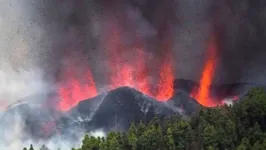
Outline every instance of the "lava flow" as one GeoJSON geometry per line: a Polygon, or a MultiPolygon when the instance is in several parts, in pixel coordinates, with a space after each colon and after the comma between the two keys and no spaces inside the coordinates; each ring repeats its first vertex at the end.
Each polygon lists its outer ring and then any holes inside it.
{"type": "MultiPolygon", "coordinates": [[[[210,107],[218,105],[216,103],[215,105],[215,100],[212,99],[210,95],[210,87],[212,83],[212,80],[214,76],[215,71],[215,67],[217,60],[216,61],[217,57],[216,56],[217,48],[215,36],[211,36],[209,42],[208,41],[207,54],[207,59],[205,63],[205,65],[203,69],[200,81],[200,85],[198,89],[196,90],[198,90],[192,97],[198,101],[201,105],[210,107]]],[[[195,93],[194,90],[193,93],[195,93]]]]}

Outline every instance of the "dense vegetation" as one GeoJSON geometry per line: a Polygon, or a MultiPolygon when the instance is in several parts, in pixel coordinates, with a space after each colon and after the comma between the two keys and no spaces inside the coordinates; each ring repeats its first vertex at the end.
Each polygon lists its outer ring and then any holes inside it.
{"type": "MultiPolygon", "coordinates": [[[[141,122],[137,124],[132,123],[128,133],[124,133],[112,132],[108,134],[106,138],[97,138],[86,135],[83,140],[81,148],[73,149],[71,150],[234,150],[266,150],[266,93],[263,88],[254,88],[239,102],[232,106],[224,106],[213,108],[203,108],[197,113],[196,113],[188,120],[177,117],[172,117],[161,120],[154,118],[150,123],[146,125],[141,122]]],[[[49,150],[44,145],[40,150],[49,150]]],[[[29,150],[33,150],[32,146],[29,150]]]]}

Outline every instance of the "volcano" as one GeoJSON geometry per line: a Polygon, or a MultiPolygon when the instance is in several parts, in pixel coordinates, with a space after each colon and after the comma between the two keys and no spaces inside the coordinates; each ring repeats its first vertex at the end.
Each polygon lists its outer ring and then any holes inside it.
{"type": "MultiPolygon", "coordinates": [[[[164,102],[160,102],[130,87],[122,87],[100,94],[95,97],[81,101],[79,104],[68,111],[58,111],[52,106],[48,110],[47,105],[32,105],[25,100],[21,103],[9,108],[6,112],[1,120],[1,125],[4,127],[9,127],[10,120],[14,120],[20,113],[20,118],[25,127],[24,129],[29,137],[36,137],[36,139],[53,137],[56,134],[67,135],[71,134],[74,138],[76,133],[69,133],[75,129],[82,130],[83,132],[88,131],[92,131],[98,129],[102,129],[105,131],[116,130],[123,131],[127,130],[131,122],[137,122],[141,121],[148,122],[155,116],[164,117],[174,115],[181,114],[180,110],[164,102]]],[[[6,131],[10,131],[7,128],[6,131]]]]}
{"type": "MultiPolygon", "coordinates": [[[[126,131],[129,127],[131,122],[149,122],[154,116],[158,116],[162,118],[175,115],[183,116],[185,115],[189,115],[198,110],[203,106],[194,99],[190,94],[198,84],[198,83],[189,80],[181,79],[176,79],[174,85],[174,93],[172,97],[166,101],[159,101],[133,88],[127,87],[120,87],[113,90],[104,92],[92,98],[82,100],[74,107],[67,111],[60,111],[53,105],[56,103],[50,103],[51,99],[55,100],[57,97],[53,94],[47,97],[46,104],[42,94],[32,96],[25,99],[9,108],[4,114],[1,120],[1,127],[10,128],[2,132],[7,132],[13,128],[7,125],[14,121],[15,123],[18,116],[21,124],[25,125],[23,129],[26,133],[24,138],[34,137],[37,139],[48,139],[57,134],[68,137],[74,138],[80,135],[77,133],[82,133],[100,129],[107,132],[116,130],[119,131],[126,131]],[[31,103],[33,97],[35,98],[34,103],[31,103]],[[38,96],[40,97],[39,101],[37,100],[38,96]]],[[[236,95],[239,99],[243,95],[252,87],[257,86],[256,84],[240,83],[234,83],[236,84],[218,85],[212,85],[209,92],[218,99],[225,100],[236,95]]],[[[220,100],[217,104],[221,104],[220,100]]]]}
{"type": "Polygon", "coordinates": [[[142,121],[146,122],[150,121],[156,114],[160,117],[164,117],[173,115],[180,114],[174,107],[171,107],[165,103],[156,100],[132,88],[128,87],[121,87],[116,89],[102,94],[98,96],[91,99],[85,100],[81,102],[74,108],[67,113],[59,120],[61,125],[62,125],[61,129],[68,128],[75,126],[86,126],[86,130],[89,131],[99,129],[103,129],[104,131],[117,130],[124,131],[129,128],[130,123],[142,121]]]}

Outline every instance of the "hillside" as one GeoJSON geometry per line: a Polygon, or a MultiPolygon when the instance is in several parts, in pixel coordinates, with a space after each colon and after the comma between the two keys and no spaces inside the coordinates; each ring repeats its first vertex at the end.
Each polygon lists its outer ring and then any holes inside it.
{"type": "MultiPolygon", "coordinates": [[[[97,138],[89,135],[85,135],[80,148],[76,149],[72,148],[72,150],[156,150],[181,150],[185,149],[190,150],[226,150],[224,149],[233,150],[262,150],[266,149],[266,95],[265,88],[253,88],[247,95],[243,97],[241,101],[233,106],[226,106],[228,105],[212,108],[204,108],[192,116],[190,120],[185,120],[177,116],[166,118],[162,120],[156,117],[147,124],[140,123],[136,124],[132,123],[128,132],[127,133],[111,132],[104,138],[97,138]]],[[[46,150],[47,146],[45,146],[40,150],[46,150]]]]}

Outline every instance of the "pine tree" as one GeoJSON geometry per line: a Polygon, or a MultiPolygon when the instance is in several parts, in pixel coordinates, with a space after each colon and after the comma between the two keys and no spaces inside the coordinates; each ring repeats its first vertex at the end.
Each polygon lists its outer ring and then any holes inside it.
{"type": "Polygon", "coordinates": [[[242,137],[241,143],[237,148],[237,150],[249,150],[250,148],[250,146],[249,139],[245,137],[243,139],[242,137]]]}
{"type": "Polygon", "coordinates": [[[50,150],[47,146],[43,144],[40,149],[41,150],[50,150]]]}
{"type": "Polygon", "coordinates": [[[128,140],[130,147],[131,145],[132,150],[136,150],[137,148],[137,144],[136,129],[134,122],[133,124],[131,124],[128,135],[128,140]]]}
{"type": "Polygon", "coordinates": [[[167,144],[167,149],[170,150],[176,150],[175,142],[173,136],[173,134],[171,128],[168,128],[167,131],[167,142],[166,140],[167,144]]]}
{"type": "Polygon", "coordinates": [[[145,126],[143,122],[141,121],[137,127],[137,135],[136,133],[137,138],[141,136],[145,130],[145,126]]]}
{"type": "Polygon", "coordinates": [[[209,126],[205,127],[203,134],[204,135],[203,140],[204,138],[204,143],[203,143],[205,147],[206,148],[210,146],[214,147],[215,149],[217,145],[216,136],[217,136],[216,132],[217,133],[214,126],[212,125],[207,125],[209,126]]]}
{"type": "Polygon", "coordinates": [[[30,148],[29,150],[34,150],[33,145],[31,143],[30,148]]]}

